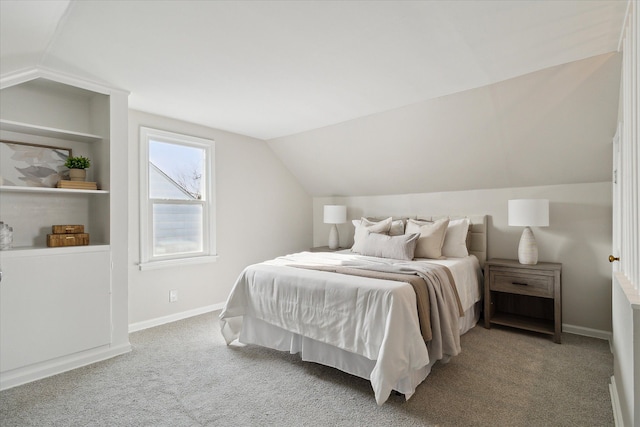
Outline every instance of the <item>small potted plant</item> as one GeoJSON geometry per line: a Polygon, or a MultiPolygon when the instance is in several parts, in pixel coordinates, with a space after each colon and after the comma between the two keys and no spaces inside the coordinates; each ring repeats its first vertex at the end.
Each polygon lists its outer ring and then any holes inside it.
{"type": "Polygon", "coordinates": [[[65,161],[65,165],[69,170],[69,177],[71,181],[85,181],[86,177],[86,171],[85,169],[89,168],[91,163],[89,158],[83,156],[67,157],[67,160],[65,161]]]}

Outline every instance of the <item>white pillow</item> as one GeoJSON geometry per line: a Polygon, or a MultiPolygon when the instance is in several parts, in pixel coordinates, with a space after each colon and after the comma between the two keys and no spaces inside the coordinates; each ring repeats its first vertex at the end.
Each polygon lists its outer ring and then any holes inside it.
{"type": "Polygon", "coordinates": [[[469,226],[469,218],[462,218],[464,219],[452,220],[450,221],[446,230],[444,242],[442,248],[442,256],[449,257],[459,258],[466,257],[469,255],[466,243],[469,226]]]}
{"type": "Polygon", "coordinates": [[[449,221],[448,217],[437,221],[426,223],[409,219],[405,229],[405,234],[421,233],[416,247],[415,254],[415,258],[425,258],[438,259],[442,257],[442,246],[444,242],[445,235],[449,221]]]}
{"type": "Polygon", "coordinates": [[[404,260],[413,260],[416,246],[420,234],[418,233],[393,236],[375,233],[368,233],[363,241],[361,255],[404,260]]]}
{"type": "Polygon", "coordinates": [[[361,220],[353,220],[352,222],[355,227],[354,239],[354,243],[351,249],[354,252],[361,252],[364,239],[368,233],[377,233],[388,234],[392,223],[392,218],[390,217],[386,219],[378,222],[372,222],[363,217],[361,220]]]}

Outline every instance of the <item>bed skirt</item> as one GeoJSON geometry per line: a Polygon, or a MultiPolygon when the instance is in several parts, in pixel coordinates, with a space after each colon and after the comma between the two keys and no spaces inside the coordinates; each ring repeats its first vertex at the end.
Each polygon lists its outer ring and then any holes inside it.
{"type": "MultiPolygon", "coordinates": [[[[281,351],[287,351],[293,354],[299,353],[303,361],[313,362],[332,367],[353,375],[369,380],[376,362],[365,357],[285,330],[250,316],[244,315],[242,321],[242,327],[238,341],[245,344],[253,344],[281,351]]],[[[425,380],[437,360],[430,360],[429,364],[408,373],[404,378],[400,378],[394,387],[397,392],[404,394],[407,400],[414,394],[417,386],[425,380]]],[[[478,302],[467,310],[459,322],[461,335],[476,325],[479,319],[482,302],[478,302]]],[[[449,357],[445,356],[440,363],[445,363],[449,362],[449,357]]]]}

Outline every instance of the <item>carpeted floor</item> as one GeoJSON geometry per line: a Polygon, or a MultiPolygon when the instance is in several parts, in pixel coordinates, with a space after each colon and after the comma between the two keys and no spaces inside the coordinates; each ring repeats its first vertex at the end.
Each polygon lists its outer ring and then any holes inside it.
{"type": "Polygon", "coordinates": [[[380,426],[610,426],[614,424],[608,386],[612,372],[612,356],[606,341],[565,334],[561,345],[555,344],[547,337],[508,329],[475,327],[461,338],[463,352],[446,364],[436,364],[431,374],[409,401],[394,393],[383,406],[377,407],[368,381],[319,365],[300,361],[298,356],[253,346],[226,347],[219,332],[216,312],[135,333],[130,338],[134,349],[131,353],[29,384],[0,392],[0,424],[4,427],[17,426],[380,426]]]}

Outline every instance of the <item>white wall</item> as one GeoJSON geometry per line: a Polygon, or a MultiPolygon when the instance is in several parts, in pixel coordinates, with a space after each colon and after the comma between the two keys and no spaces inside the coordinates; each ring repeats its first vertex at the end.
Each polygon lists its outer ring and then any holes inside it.
{"type": "Polygon", "coordinates": [[[256,139],[131,110],[129,117],[129,321],[134,329],[152,325],[164,319],[180,317],[181,313],[201,310],[224,303],[237,276],[247,265],[280,255],[309,248],[312,242],[312,200],[264,142],[256,139]],[[216,172],[217,246],[218,260],[214,263],[139,271],[139,126],[145,126],[215,140],[216,172]],[[178,290],[178,302],[169,303],[169,290],[178,290]]]}
{"type": "MultiPolygon", "coordinates": [[[[540,261],[563,263],[562,275],[563,321],[565,331],[605,338],[611,333],[611,267],[607,258],[611,250],[611,217],[612,201],[611,182],[512,188],[380,196],[348,197],[317,197],[313,199],[314,219],[314,246],[327,245],[329,225],[322,223],[322,209],[324,204],[338,203],[347,205],[349,220],[365,216],[405,215],[478,214],[488,214],[488,258],[517,258],[517,248],[523,227],[508,227],[507,200],[517,198],[546,198],[550,200],[550,227],[533,229],[538,244],[540,261]]],[[[341,247],[350,247],[353,241],[353,226],[349,223],[339,226],[341,247]]]]}

